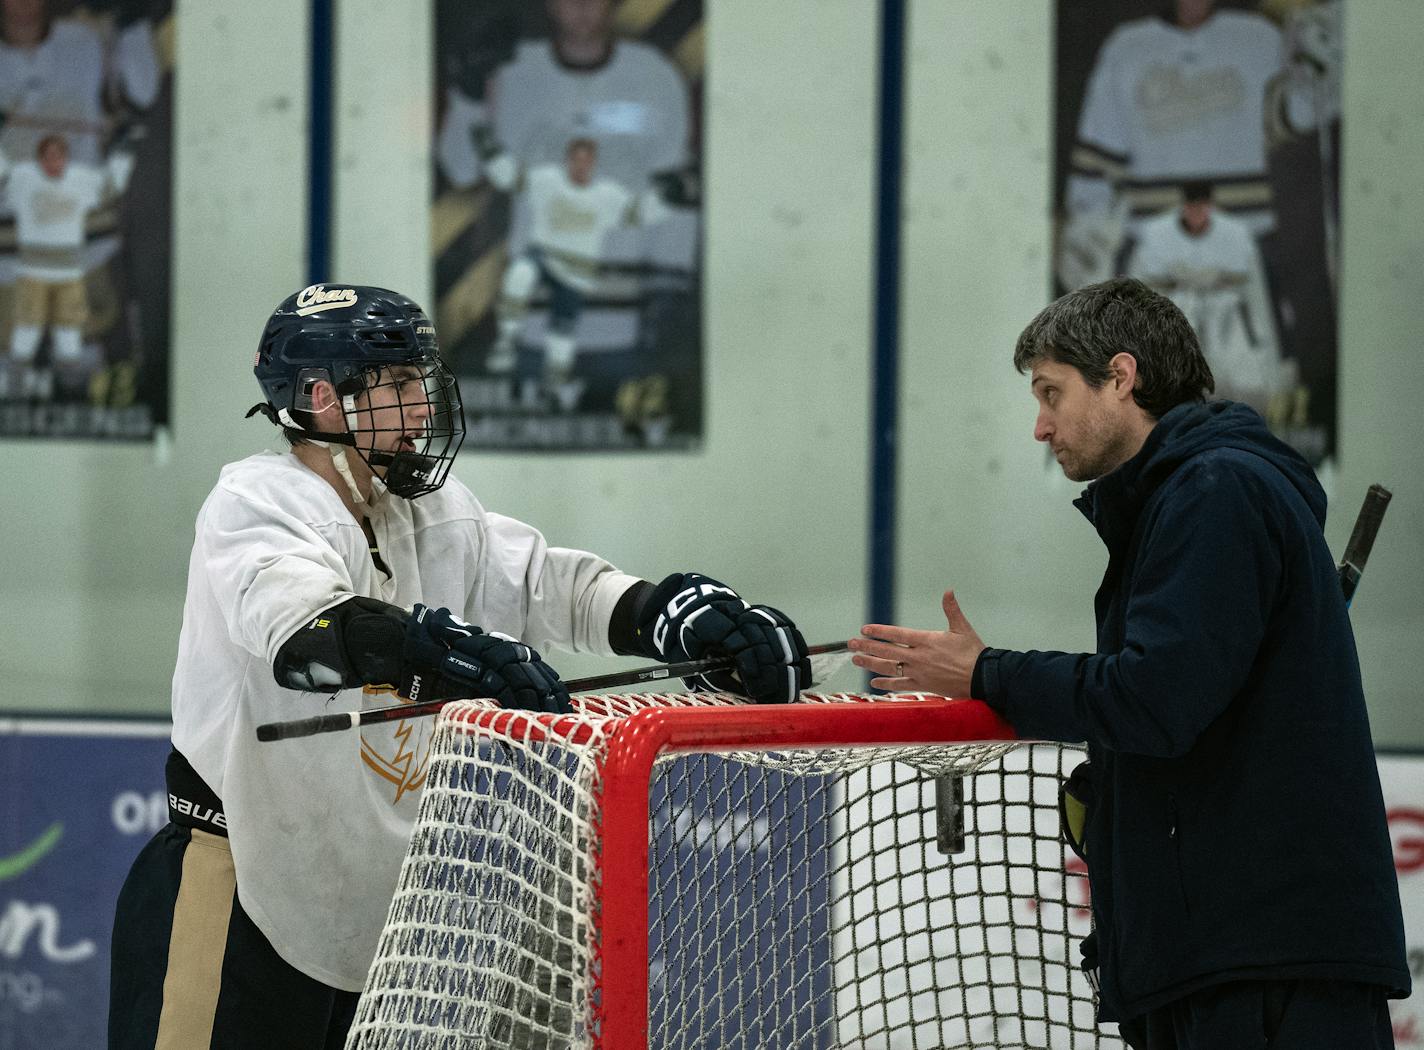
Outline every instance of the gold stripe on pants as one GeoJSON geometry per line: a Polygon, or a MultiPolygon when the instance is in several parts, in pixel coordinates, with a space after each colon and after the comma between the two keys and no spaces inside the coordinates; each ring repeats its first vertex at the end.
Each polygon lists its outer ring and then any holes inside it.
{"type": "Polygon", "coordinates": [[[175,907],[155,1050],[202,1050],[210,1046],[220,988],[229,922],[234,904],[235,872],[227,839],[193,828],[191,842],[184,854],[181,878],[175,907]]]}

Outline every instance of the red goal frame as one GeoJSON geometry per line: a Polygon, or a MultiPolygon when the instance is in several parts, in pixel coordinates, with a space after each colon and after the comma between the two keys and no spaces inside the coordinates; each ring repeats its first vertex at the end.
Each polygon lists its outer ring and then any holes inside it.
{"type": "MultiPolygon", "coordinates": [[[[789,705],[646,708],[623,719],[608,739],[598,812],[592,907],[598,918],[598,936],[590,948],[589,1033],[592,1047],[604,1050],[646,1050],[648,1034],[649,874],[648,819],[653,768],[659,757],[686,752],[709,753],[782,749],[809,750],[841,746],[909,746],[942,743],[1011,742],[1019,739],[1007,722],[981,701],[919,696],[864,698],[864,703],[802,703],[789,705]],[[866,705],[874,705],[874,718],[866,718],[866,705]]],[[[578,745],[589,736],[588,725],[563,716],[447,707],[445,716],[457,722],[494,728],[513,718],[526,724],[529,737],[557,737],[578,745]]],[[[604,714],[603,696],[574,697],[574,703],[586,714],[604,714]]]]}

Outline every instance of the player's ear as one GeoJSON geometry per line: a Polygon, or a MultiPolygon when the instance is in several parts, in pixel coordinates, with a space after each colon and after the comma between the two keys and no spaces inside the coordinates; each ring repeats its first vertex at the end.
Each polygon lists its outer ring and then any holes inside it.
{"type": "Polygon", "coordinates": [[[314,415],[320,416],[329,412],[334,412],[339,416],[343,415],[341,400],[332,383],[326,380],[317,380],[310,389],[311,411],[314,415]]]}

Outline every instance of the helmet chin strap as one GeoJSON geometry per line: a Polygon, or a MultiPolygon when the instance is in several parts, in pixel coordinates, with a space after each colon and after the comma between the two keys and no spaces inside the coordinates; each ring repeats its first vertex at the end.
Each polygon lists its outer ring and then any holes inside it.
{"type": "MultiPolygon", "coordinates": [[[[357,506],[366,502],[357,485],[347,463],[345,447],[340,445],[328,445],[335,468],[345,481],[357,506]]],[[[348,434],[354,435],[356,431],[356,421],[354,395],[348,394],[341,397],[348,434]]],[[[374,499],[375,493],[373,485],[372,494],[374,499]]]]}
{"type": "MultiPolygon", "coordinates": [[[[355,480],[347,461],[345,446],[324,442],[319,442],[327,447],[334,466],[345,482],[355,504],[360,505],[367,502],[355,480]]],[[[374,499],[375,493],[374,485],[372,494],[374,499]]]]}
{"type": "MultiPolygon", "coordinates": [[[[345,483],[355,505],[375,505],[385,493],[385,484],[372,472],[371,478],[371,500],[367,500],[352,474],[347,458],[347,450],[344,444],[308,437],[307,442],[327,449],[335,469],[345,483]]],[[[354,432],[354,399],[348,395],[343,400],[348,428],[354,432]]],[[[278,409],[277,414],[282,424],[300,431],[304,429],[291,416],[287,409],[278,409]]]]}

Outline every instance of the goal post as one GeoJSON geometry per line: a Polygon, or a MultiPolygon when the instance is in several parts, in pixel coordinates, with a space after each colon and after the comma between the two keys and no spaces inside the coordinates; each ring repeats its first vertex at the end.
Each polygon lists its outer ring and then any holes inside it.
{"type": "Polygon", "coordinates": [[[574,716],[535,715],[471,701],[445,708],[435,736],[425,792],[400,880],[349,1038],[348,1050],[502,1047],[624,1050],[756,1047],[1120,1047],[1094,1026],[1092,990],[1073,962],[1072,942],[1088,930],[1086,880],[1070,864],[1057,832],[1057,785],[1081,756],[1073,748],[1017,742],[1009,726],[982,703],[921,696],[806,695],[797,704],[758,706],[716,694],[575,697],[574,716]]]}
{"type": "Polygon", "coordinates": [[[649,707],[637,712],[610,742],[603,795],[603,820],[599,857],[604,886],[628,889],[601,895],[602,935],[597,942],[596,969],[603,974],[601,1034],[607,1047],[643,1047],[647,1039],[648,882],[648,837],[642,815],[648,812],[652,767],[657,758],[684,752],[732,752],[929,743],[945,740],[1012,739],[1012,730],[982,705],[945,704],[923,711],[920,704],[877,704],[873,713],[858,704],[807,704],[790,707],[737,707],[734,719],[721,707],[649,707]]]}

